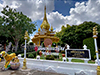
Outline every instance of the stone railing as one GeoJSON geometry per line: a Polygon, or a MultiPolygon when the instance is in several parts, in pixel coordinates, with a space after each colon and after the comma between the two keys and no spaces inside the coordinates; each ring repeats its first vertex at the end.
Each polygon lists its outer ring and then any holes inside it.
{"type": "MultiPolygon", "coordinates": [[[[67,62],[65,57],[63,57],[62,61],[47,60],[40,60],[40,56],[37,56],[37,59],[34,59],[26,58],[27,63],[26,64],[27,68],[41,70],[39,71],[44,71],[58,73],[66,74],[71,75],[97,75],[97,73],[96,69],[98,65],[96,64],[98,63],[92,64],[87,63],[87,60],[85,63],[81,63],[71,62],[72,57],[69,61],[70,62],[67,62]]],[[[23,62],[24,58],[21,58],[21,55],[18,55],[18,56],[20,63],[20,67],[24,66],[23,65],[23,62]]],[[[85,49],[87,49],[85,45],[84,48],[85,49]]],[[[70,47],[67,47],[67,49],[70,49],[70,47]]]]}
{"type": "MultiPolygon", "coordinates": [[[[27,64],[26,63],[27,68],[41,70],[39,71],[44,71],[58,73],[66,74],[71,75],[97,75],[97,70],[96,72],[97,64],[79,63],[69,62],[59,61],[47,60],[33,59],[26,58],[27,64]]],[[[24,66],[23,65],[23,62],[24,58],[19,58],[20,64],[21,64],[20,67],[24,66]]]]}

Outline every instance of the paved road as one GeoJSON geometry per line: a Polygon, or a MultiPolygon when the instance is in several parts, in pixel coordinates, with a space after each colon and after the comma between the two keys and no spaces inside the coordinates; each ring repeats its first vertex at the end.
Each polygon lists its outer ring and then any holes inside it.
{"type": "MultiPolygon", "coordinates": [[[[1,71],[0,69],[0,75],[68,75],[66,74],[61,74],[48,72],[41,71],[35,70],[21,71],[23,70],[19,69],[17,70],[11,70],[1,71]]],[[[4,61],[3,61],[1,62],[0,63],[0,68],[4,66],[4,61]]]]}

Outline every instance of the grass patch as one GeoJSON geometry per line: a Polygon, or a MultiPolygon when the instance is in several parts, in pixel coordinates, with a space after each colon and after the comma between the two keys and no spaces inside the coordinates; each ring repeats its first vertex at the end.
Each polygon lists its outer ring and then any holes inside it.
{"type": "Polygon", "coordinates": [[[73,59],[70,61],[75,62],[79,62],[84,63],[84,60],[78,59],[73,59]]]}
{"type": "Polygon", "coordinates": [[[46,56],[42,54],[40,57],[40,59],[42,59],[46,60],[45,57],[46,56]]]}
{"type": "Polygon", "coordinates": [[[89,61],[88,62],[88,63],[95,64],[95,61],[91,60],[89,61]]]}
{"type": "MultiPolygon", "coordinates": [[[[72,62],[77,62],[84,63],[84,60],[78,59],[72,59],[72,62]]],[[[95,64],[95,61],[91,60],[89,60],[88,63],[95,64]]]]}

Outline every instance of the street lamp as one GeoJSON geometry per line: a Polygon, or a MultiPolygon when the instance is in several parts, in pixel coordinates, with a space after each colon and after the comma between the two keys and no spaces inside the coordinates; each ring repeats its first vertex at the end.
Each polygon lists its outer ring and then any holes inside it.
{"type": "Polygon", "coordinates": [[[98,65],[97,68],[97,75],[100,75],[100,68],[99,57],[97,45],[97,43],[96,39],[98,34],[97,27],[96,25],[94,28],[93,26],[93,36],[95,45],[95,49],[97,60],[98,65]]]}
{"type": "Polygon", "coordinates": [[[25,39],[25,43],[24,54],[24,58],[23,65],[22,69],[27,69],[26,62],[26,41],[29,36],[28,37],[28,32],[26,30],[24,38],[25,39]]]}

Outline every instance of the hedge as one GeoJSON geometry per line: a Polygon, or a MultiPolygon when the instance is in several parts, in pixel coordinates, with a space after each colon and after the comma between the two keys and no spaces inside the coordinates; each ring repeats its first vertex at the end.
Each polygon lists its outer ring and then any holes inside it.
{"type": "Polygon", "coordinates": [[[28,58],[34,58],[34,56],[31,52],[28,56],[28,58]]]}
{"type": "Polygon", "coordinates": [[[46,58],[46,60],[54,60],[55,59],[53,55],[47,55],[46,58]]]}
{"type": "Polygon", "coordinates": [[[96,55],[95,50],[94,39],[92,38],[88,38],[83,40],[83,45],[86,45],[88,50],[89,49],[90,49],[91,57],[92,60],[96,59],[93,57],[96,55]]]}

